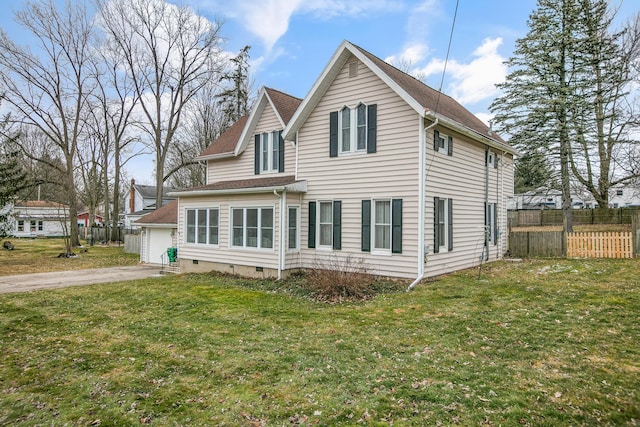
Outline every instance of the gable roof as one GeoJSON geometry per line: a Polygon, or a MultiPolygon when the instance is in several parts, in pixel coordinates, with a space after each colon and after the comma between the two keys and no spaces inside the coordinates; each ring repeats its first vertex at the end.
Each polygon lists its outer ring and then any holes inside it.
{"type": "Polygon", "coordinates": [[[68,206],[60,203],[48,201],[36,200],[31,200],[27,201],[21,200],[17,200],[14,205],[15,207],[36,208],[51,208],[64,209],[68,209],[68,206]]]}
{"type": "Polygon", "coordinates": [[[228,157],[232,156],[238,141],[249,116],[245,115],[237,121],[207,147],[196,159],[198,160],[218,158],[228,157]]]}
{"type": "Polygon", "coordinates": [[[271,105],[282,128],[286,126],[302,101],[301,99],[290,95],[272,88],[262,87],[259,92],[257,101],[249,116],[243,116],[218,138],[211,143],[195,160],[213,160],[231,157],[240,155],[247,147],[249,140],[248,136],[252,134],[267,104],[271,105]]]}
{"type": "Polygon", "coordinates": [[[178,200],[174,200],[169,203],[145,215],[134,223],[137,225],[139,224],[152,225],[177,225],[178,209],[178,200]]]}
{"type": "Polygon", "coordinates": [[[363,63],[417,112],[421,117],[439,121],[441,125],[466,134],[486,144],[513,153],[517,152],[472,113],[452,98],[430,87],[413,77],[403,72],[367,51],[345,40],[340,45],[304,100],[288,124],[283,133],[285,139],[294,141],[296,132],[302,125],[348,60],[354,56],[363,63]]]}
{"type": "MultiPolygon", "coordinates": [[[[134,187],[140,194],[144,199],[155,199],[156,195],[156,186],[134,184],[134,187]]],[[[170,192],[176,191],[176,189],[171,187],[163,187],[163,199],[167,199],[171,200],[174,198],[167,194],[170,192]]]]}

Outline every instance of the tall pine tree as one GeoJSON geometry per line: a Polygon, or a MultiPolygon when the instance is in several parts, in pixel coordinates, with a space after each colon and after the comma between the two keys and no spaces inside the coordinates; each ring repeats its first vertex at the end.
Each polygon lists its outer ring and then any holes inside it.
{"type": "Polygon", "coordinates": [[[571,183],[577,180],[589,190],[601,206],[607,206],[610,186],[633,179],[633,174],[624,173],[623,168],[613,171],[612,164],[622,165],[626,161],[614,147],[629,142],[628,136],[633,124],[631,112],[626,110],[628,89],[634,78],[630,65],[637,56],[637,32],[628,32],[624,44],[622,35],[611,32],[612,17],[605,0],[538,0],[537,7],[529,18],[527,35],[517,41],[514,56],[507,61],[511,70],[505,82],[499,86],[503,93],[491,106],[498,129],[509,135],[512,143],[525,153],[547,152],[549,163],[560,170],[565,231],[572,231],[571,198],[571,183]]]}

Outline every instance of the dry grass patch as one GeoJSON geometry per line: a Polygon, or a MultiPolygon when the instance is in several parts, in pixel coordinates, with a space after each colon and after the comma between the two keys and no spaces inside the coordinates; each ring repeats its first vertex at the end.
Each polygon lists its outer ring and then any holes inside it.
{"type": "Polygon", "coordinates": [[[73,249],[77,256],[70,258],[58,258],[59,253],[64,252],[64,239],[52,239],[9,239],[14,245],[14,250],[6,250],[0,249],[0,276],[46,272],[132,265],[138,264],[140,255],[124,253],[124,247],[115,245],[96,245],[73,249]]]}

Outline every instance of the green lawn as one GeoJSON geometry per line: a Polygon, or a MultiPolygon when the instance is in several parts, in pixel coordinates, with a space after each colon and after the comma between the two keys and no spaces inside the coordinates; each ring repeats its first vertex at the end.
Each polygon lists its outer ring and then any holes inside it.
{"type": "Polygon", "coordinates": [[[64,251],[64,241],[60,238],[21,239],[9,238],[4,241],[10,241],[15,246],[15,250],[5,250],[0,248],[0,276],[32,273],[97,268],[130,265],[135,265],[139,263],[139,255],[124,253],[123,245],[96,245],[92,246],[86,245],[82,248],[75,248],[74,253],[78,256],[71,258],[58,258],[57,256],[64,251]]]}
{"type": "Polygon", "coordinates": [[[361,303],[325,304],[313,302],[292,291],[292,283],[277,284],[203,275],[172,276],[142,281],[27,293],[0,295],[0,425],[136,425],[179,426],[428,425],[635,425],[640,422],[640,262],[636,260],[595,261],[539,260],[517,264],[497,263],[483,269],[478,280],[478,269],[465,271],[420,285],[412,292],[389,293],[361,303]]]}

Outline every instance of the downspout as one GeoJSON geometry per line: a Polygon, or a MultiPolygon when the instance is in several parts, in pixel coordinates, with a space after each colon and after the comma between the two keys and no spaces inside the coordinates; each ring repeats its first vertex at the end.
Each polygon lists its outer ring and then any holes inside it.
{"type": "Polygon", "coordinates": [[[490,151],[489,147],[486,152],[485,159],[485,213],[484,236],[484,243],[486,250],[485,259],[480,261],[488,261],[490,258],[490,241],[489,237],[491,232],[490,228],[487,223],[486,220],[488,212],[489,194],[489,168],[488,155],[490,151]]]}
{"type": "Polygon", "coordinates": [[[419,171],[418,218],[418,277],[407,287],[407,292],[412,290],[424,277],[425,273],[424,269],[425,259],[425,223],[426,177],[426,132],[434,127],[438,124],[438,119],[436,116],[433,123],[425,128],[423,116],[419,116],[419,171]]]}
{"type": "Polygon", "coordinates": [[[277,190],[274,188],[273,192],[275,196],[279,198],[279,226],[278,249],[278,261],[277,276],[277,280],[282,280],[282,269],[284,241],[284,206],[286,202],[286,190],[282,190],[282,195],[278,194],[277,190]]]}
{"type": "Polygon", "coordinates": [[[297,182],[298,178],[298,171],[299,151],[299,140],[298,131],[296,131],[295,151],[295,179],[297,182]]]}

